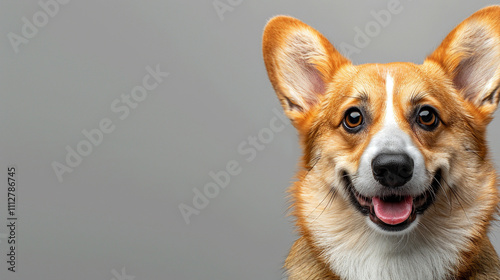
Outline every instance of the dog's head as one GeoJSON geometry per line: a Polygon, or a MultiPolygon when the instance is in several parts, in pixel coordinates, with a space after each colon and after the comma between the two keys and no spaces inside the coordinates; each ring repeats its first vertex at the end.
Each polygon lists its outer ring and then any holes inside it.
{"type": "Polygon", "coordinates": [[[411,232],[418,227],[439,231],[462,227],[466,221],[475,225],[471,231],[484,231],[496,208],[498,201],[495,172],[488,158],[485,130],[498,104],[500,92],[500,6],[492,6],[477,12],[454,29],[437,49],[420,65],[409,63],[369,64],[355,66],[338,52],[320,33],[297,19],[281,16],[271,19],[265,29],[263,40],[263,54],[270,80],[285,112],[299,132],[304,151],[303,164],[305,169],[297,175],[299,180],[292,188],[295,211],[300,228],[306,233],[311,226],[325,234],[353,232],[360,227],[387,235],[398,235],[411,232]]]}

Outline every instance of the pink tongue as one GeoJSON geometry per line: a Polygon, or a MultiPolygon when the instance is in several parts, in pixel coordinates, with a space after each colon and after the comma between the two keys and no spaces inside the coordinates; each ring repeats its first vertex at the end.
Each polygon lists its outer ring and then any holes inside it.
{"type": "Polygon", "coordinates": [[[374,207],[375,213],[378,218],[385,223],[391,225],[396,225],[401,223],[407,220],[410,215],[412,211],[412,206],[413,200],[411,196],[406,196],[402,201],[398,202],[388,202],[384,201],[378,197],[373,197],[372,200],[374,207]]]}

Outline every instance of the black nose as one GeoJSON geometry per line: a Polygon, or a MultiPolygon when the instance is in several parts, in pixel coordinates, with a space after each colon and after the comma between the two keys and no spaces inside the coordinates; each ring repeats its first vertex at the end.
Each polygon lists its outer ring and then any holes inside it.
{"type": "Polygon", "coordinates": [[[381,184],[387,187],[398,187],[402,186],[412,178],[414,163],[411,157],[406,154],[392,154],[386,153],[384,154],[380,154],[373,159],[372,164],[372,170],[374,178],[381,184]]]}

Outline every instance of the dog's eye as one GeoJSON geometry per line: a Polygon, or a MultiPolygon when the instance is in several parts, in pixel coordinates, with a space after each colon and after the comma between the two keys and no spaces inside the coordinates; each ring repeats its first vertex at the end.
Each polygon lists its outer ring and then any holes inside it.
{"type": "Polygon", "coordinates": [[[419,110],[417,118],[417,123],[424,129],[429,131],[435,129],[439,124],[439,119],[437,113],[435,109],[429,106],[424,106],[419,110]]]}
{"type": "Polygon", "coordinates": [[[349,132],[357,132],[360,128],[363,123],[363,116],[361,112],[358,108],[351,108],[346,111],[343,123],[344,128],[349,132]]]}

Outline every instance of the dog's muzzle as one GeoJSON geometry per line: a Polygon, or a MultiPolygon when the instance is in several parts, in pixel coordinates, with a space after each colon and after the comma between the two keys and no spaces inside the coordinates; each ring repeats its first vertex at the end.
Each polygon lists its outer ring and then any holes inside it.
{"type": "Polygon", "coordinates": [[[361,213],[369,216],[370,220],[384,230],[393,232],[401,231],[409,227],[416,219],[418,214],[422,214],[434,201],[441,179],[441,170],[436,170],[426,188],[422,188],[421,192],[415,193],[412,183],[417,178],[413,176],[423,173],[415,169],[415,162],[409,154],[402,152],[397,152],[389,153],[387,152],[376,155],[371,161],[371,174],[361,174],[357,176],[371,176],[379,185],[379,190],[374,194],[367,196],[357,191],[351,180],[351,176],[346,172],[343,173],[345,184],[350,192],[352,202],[361,213]]]}

